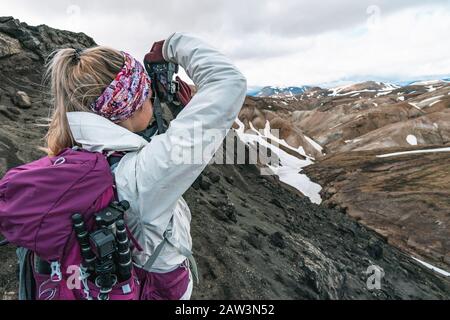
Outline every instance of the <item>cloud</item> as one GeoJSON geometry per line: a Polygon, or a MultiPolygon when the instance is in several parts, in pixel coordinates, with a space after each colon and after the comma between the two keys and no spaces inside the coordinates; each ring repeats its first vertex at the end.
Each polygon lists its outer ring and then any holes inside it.
{"type": "Polygon", "coordinates": [[[0,2],[0,11],[4,15],[12,15],[30,24],[47,24],[54,27],[83,32],[91,36],[100,44],[109,45],[129,52],[138,57],[142,57],[155,41],[165,38],[175,31],[182,31],[195,33],[231,57],[247,76],[251,85],[288,85],[315,84],[365,76],[392,78],[416,76],[429,74],[450,73],[448,57],[450,29],[450,1],[386,0],[286,0],[282,1],[260,0],[187,0],[141,1],[137,0],[117,1],[68,0],[48,1],[15,0],[0,2]]]}

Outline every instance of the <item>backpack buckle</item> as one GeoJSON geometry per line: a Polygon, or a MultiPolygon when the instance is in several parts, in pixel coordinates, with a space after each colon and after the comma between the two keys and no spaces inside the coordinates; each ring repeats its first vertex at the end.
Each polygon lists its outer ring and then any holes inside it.
{"type": "Polygon", "coordinates": [[[67,160],[63,157],[58,158],[54,163],[53,166],[56,166],[64,164],[66,161],[67,160]]]}
{"type": "Polygon", "coordinates": [[[52,282],[58,282],[62,281],[61,265],[60,264],[58,261],[54,261],[53,263],[52,261],[50,265],[51,269],[51,273],[50,278],[52,282]]]}
{"type": "Polygon", "coordinates": [[[88,284],[88,279],[90,275],[87,270],[87,268],[86,268],[81,265],[80,266],[79,268],[80,272],[80,276],[79,278],[82,283],[84,288],[83,291],[85,295],[85,299],[88,300],[93,300],[93,299],[90,294],[90,290],[88,284]]]}

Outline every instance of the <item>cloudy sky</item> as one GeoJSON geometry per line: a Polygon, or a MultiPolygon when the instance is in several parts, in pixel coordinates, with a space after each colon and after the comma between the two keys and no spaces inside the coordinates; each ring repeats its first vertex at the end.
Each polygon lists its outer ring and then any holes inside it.
{"type": "Polygon", "coordinates": [[[275,85],[279,86],[320,85],[367,80],[393,81],[445,76],[450,75],[450,0],[234,0],[106,0],[1,0],[0,5],[0,16],[11,15],[31,25],[46,24],[53,27],[85,33],[93,37],[98,44],[108,45],[131,53],[141,59],[153,42],[165,38],[175,31],[191,32],[201,37],[228,55],[248,78],[249,86],[275,85]]]}

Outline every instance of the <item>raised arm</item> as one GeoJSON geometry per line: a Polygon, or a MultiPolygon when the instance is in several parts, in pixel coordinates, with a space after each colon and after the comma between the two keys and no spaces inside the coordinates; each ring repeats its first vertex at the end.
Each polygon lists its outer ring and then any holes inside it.
{"type": "Polygon", "coordinates": [[[164,42],[163,53],[165,60],[175,62],[184,68],[199,90],[191,101],[171,124],[166,133],[156,137],[136,155],[130,154],[124,157],[120,163],[116,175],[117,186],[126,185],[138,194],[139,212],[144,213],[141,218],[146,225],[152,227],[161,227],[172,218],[166,215],[201,173],[221,144],[239,113],[244,101],[247,88],[246,79],[227,57],[198,38],[188,34],[176,33],[164,42]],[[207,145],[209,150],[208,155],[194,158],[194,150],[203,154],[207,145]],[[214,143],[210,144],[212,130],[214,135],[214,143]]]}

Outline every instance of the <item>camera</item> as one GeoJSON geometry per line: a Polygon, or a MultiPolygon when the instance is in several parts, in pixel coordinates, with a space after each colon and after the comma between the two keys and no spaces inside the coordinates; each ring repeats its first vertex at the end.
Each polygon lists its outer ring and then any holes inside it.
{"type": "Polygon", "coordinates": [[[137,134],[149,142],[157,134],[161,134],[165,133],[171,120],[176,118],[183,108],[182,104],[179,102],[176,94],[180,91],[180,84],[174,80],[174,76],[178,73],[179,69],[178,65],[171,62],[159,63],[151,63],[144,61],[144,64],[147,72],[152,81],[153,97],[153,110],[155,121],[147,129],[137,134]]]}
{"type": "Polygon", "coordinates": [[[171,104],[173,103],[178,104],[175,98],[175,94],[179,91],[179,83],[173,79],[174,75],[178,73],[179,69],[178,65],[171,62],[164,63],[144,63],[148,74],[156,86],[158,96],[162,104],[163,103],[171,104]]]}

